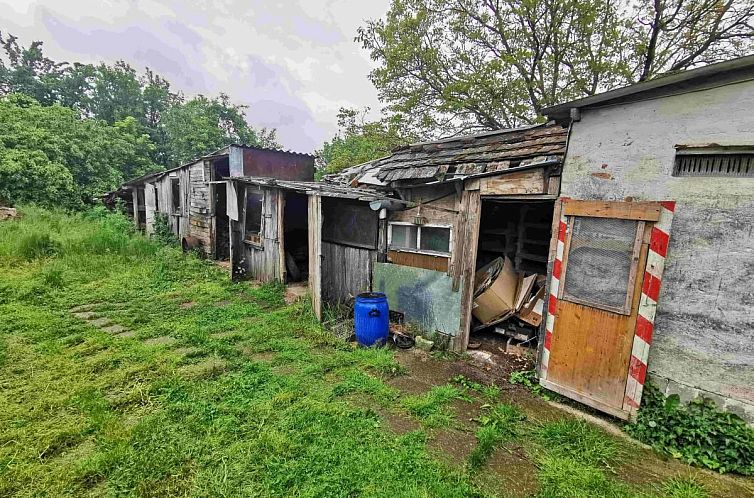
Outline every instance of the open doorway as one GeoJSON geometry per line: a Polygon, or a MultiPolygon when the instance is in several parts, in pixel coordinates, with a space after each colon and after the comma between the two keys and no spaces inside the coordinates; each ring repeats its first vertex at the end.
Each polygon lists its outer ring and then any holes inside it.
{"type": "Polygon", "coordinates": [[[483,349],[501,350],[514,353],[525,347],[536,347],[537,331],[543,315],[545,285],[554,205],[554,200],[508,201],[496,200],[482,200],[477,258],[471,343],[479,343],[483,349]]]}
{"type": "MultiPolygon", "coordinates": [[[[225,184],[215,184],[214,193],[215,233],[214,232],[215,255],[215,259],[222,261],[230,260],[230,249],[229,218],[227,212],[227,196],[225,184]]],[[[219,181],[229,177],[229,161],[228,157],[215,161],[212,166],[212,177],[214,181],[219,181]]]]}
{"type": "Polygon", "coordinates": [[[286,282],[304,282],[308,281],[309,265],[308,234],[308,195],[292,192],[286,192],[285,197],[283,223],[283,235],[285,256],[286,282]]]}

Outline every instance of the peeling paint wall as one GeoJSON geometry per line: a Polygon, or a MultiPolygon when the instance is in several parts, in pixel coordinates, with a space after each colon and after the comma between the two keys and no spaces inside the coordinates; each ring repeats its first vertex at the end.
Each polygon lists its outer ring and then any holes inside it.
{"type": "Polygon", "coordinates": [[[701,395],[714,400],[722,407],[754,423],[754,178],[671,177],[676,144],[717,143],[723,145],[754,145],[754,82],[744,82],[712,89],[640,102],[582,111],[582,120],[574,123],[562,177],[562,195],[576,199],[633,200],[677,200],[669,256],[664,275],[654,338],[649,361],[649,369],[653,382],[668,394],[677,393],[686,401],[701,395]]]}
{"type": "Polygon", "coordinates": [[[438,332],[448,336],[455,336],[459,329],[461,314],[461,292],[452,291],[452,277],[443,272],[441,272],[388,263],[374,263],[373,288],[376,292],[383,292],[387,295],[389,309],[404,313],[405,321],[417,324],[423,329],[431,333],[438,332]]]}

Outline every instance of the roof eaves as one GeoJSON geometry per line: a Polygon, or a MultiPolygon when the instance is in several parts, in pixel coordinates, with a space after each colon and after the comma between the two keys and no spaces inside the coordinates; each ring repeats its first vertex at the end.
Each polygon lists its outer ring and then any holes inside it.
{"type": "Polygon", "coordinates": [[[562,117],[568,114],[572,108],[581,108],[605,103],[638,95],[665,87],[670,87],[694,80],[705,78],[729,72],[754,68],[754,55],[752,55],[688,70],[663,75],[656,78],[587,97],[544,108],[542,114],[550,118],[562,117]]]}

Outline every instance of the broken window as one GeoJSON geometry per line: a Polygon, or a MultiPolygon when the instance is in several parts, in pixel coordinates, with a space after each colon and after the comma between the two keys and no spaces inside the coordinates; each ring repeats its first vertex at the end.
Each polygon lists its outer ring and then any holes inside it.
{"type": "Polygon", "coordinates": [[[637,232],[640,222],[633,220],[575,216],[573,221],[566,262],[566,273],[562,299],[626,314],[630,311],[631,286],[631,272],[634,258],[638,256],[637,232]]]}
{"type": "Polygon", "coordinates": [[[262,228],[263,206],[264,192],[248,187],[246,189],[246,198],[244,216],[245,239],[258,243],[262,228]]]}
{"type": "Polygon", "coordinates": [[[450,227],[443,226],[423,225],[418,225],[394,222],[389,224],[389,245],[391,249],[433,253],[449,254],[451,249],[451,231],[450,227]]]}
{"type": "Polygon", "coordinates": [[[378,218],[377,212],[370,209],[368,203],[346,199],[324,197],[322,201],[322,241],[368,249],[376,249],[378,237],[378,218]]]}
{"type": "Polygon", "coordinates": [[[180,188],[180,183],[178,178],[171,178],[171,191],[173,214],[179,214],[181,209],[180,188]]]}

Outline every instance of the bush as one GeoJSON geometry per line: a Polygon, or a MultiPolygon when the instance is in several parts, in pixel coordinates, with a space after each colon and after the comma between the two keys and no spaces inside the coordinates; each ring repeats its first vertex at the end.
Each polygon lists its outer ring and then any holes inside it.
{"type": "Polygon", "coordinates": [[[17,255],[23,259],[30,261],[40,258],[55,256],[61,252],[61,243],[51,237],[49,233],[31,232],[21,236],[16,249],[17,255]]]}
{"type": "Polygon", "coordinates": [[[168,214],[158,213],[155,216],[153,228],[154,228],[153,237],[156,240],[167,245],[176,245],[180,242],[174,233],[171,226],[168,214]]]}
{"type": "Polygon", "coordinates": [[[708,468],[722,473],[731,472],[747,475],[754,475],[754,430],[736,415],[719,411],[711,401],[700,399],[683,406],[678,396],[674,395],[665,398],[655,386],[646,385],[643,392],[642,403],[636,423],[627,427],[626,431],[634,437],[663,453],[680,459],[687,463],[708,468]]]}

